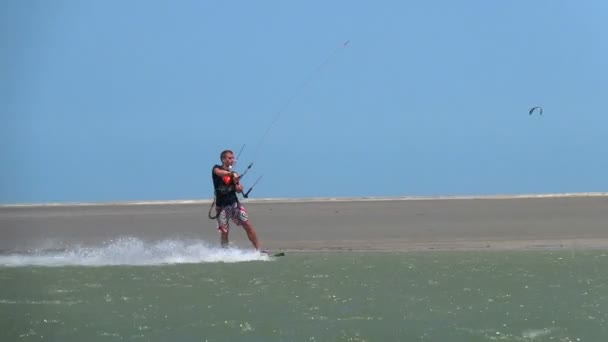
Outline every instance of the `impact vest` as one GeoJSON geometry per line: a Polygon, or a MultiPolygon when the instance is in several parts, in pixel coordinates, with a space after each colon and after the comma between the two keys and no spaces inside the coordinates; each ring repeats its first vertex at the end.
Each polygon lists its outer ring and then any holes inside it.
{"type": "Polygon", "coordinates": [[[214,186],[215,198],[215,202],[217,207],[222,207],[226,206],[231,205],[238,202],[237,194],[233,183],[231,179],[226,183],[224,178],[216,175],[213,171],[213,169],[218,168],[223,169],[222,165],[215,165],[212,169],[212,178],[214,186]]]}

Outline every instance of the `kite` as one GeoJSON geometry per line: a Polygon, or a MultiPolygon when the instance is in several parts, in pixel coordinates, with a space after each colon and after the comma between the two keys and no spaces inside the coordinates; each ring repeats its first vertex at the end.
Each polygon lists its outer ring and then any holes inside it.
{"type": "Polygon", "coordinates": [[[543,111],[542,107],[532,107],[529,111],[529,115],[533,115],[531,114],[533,113],[535,109],[539,109],[539,114],[542,115],[543,111]]]}

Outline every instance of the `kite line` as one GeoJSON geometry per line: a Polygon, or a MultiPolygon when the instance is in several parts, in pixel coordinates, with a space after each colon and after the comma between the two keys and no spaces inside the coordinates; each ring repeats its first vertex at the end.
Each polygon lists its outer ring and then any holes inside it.
{"type": "MultiPolygon", "coordinates": [[[[309,73],[307,78],[306,78],[298,85],[293,93],[288,97],[286,101],[279,109],[261,137],[253,154],[252,161],[246,168],[244,172],[238,178],[242,179],[252,167],[256,159],[264,141],[273,127],[281,116],[302,91],[313,79],[315,75],[319,72],[328,64],[332,57],[342,50],[347,47],[350,42],[349,39],[332,50],[328,56],[309,73]]],[[[242,194],[246,199],[253,188],[262,177],[261,175],[248,191],[242,194]]]]}

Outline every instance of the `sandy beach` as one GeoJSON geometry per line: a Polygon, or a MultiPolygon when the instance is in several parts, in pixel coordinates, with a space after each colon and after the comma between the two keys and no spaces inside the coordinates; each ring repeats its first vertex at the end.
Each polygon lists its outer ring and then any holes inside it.
{"type": "MultiPolygon", "coordinates": [[[[458,250],[482,249],[487,250],[559,248],[608,248],[608,194],[569,194],[563,195],[498,196],[442,198],[366,198],[289,200],[285,199],[247,200],[243,202],[257,231],[263,248],[274,250],[295,250],[306,251],[329,250],[458,250]]],[[[210,201],[193,201],[34,205],[0,206],[0,251],[9,252],[42,249],[64,248],[75,244],[96,245],[123,237],[133,237],[150,242],[171,239],[194,239],[216,244],[219,240],[214,221],[207,217],[210,201]]],[[[240,247],[250,247],[242,228],[233,225],[231,229],[231,242],[240,247]]]]}

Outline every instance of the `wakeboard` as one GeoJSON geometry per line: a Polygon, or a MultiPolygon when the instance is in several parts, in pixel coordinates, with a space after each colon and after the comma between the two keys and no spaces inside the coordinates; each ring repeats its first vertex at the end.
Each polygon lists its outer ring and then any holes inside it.
{"type": "Polygon", "coordinates": [[[268,251],[264,251],[266,250],[260,252],[267,255],[270,257],[280,257],[285,256],[285,253],[283,252],[279,252],[275,253],[268,251]]]}

